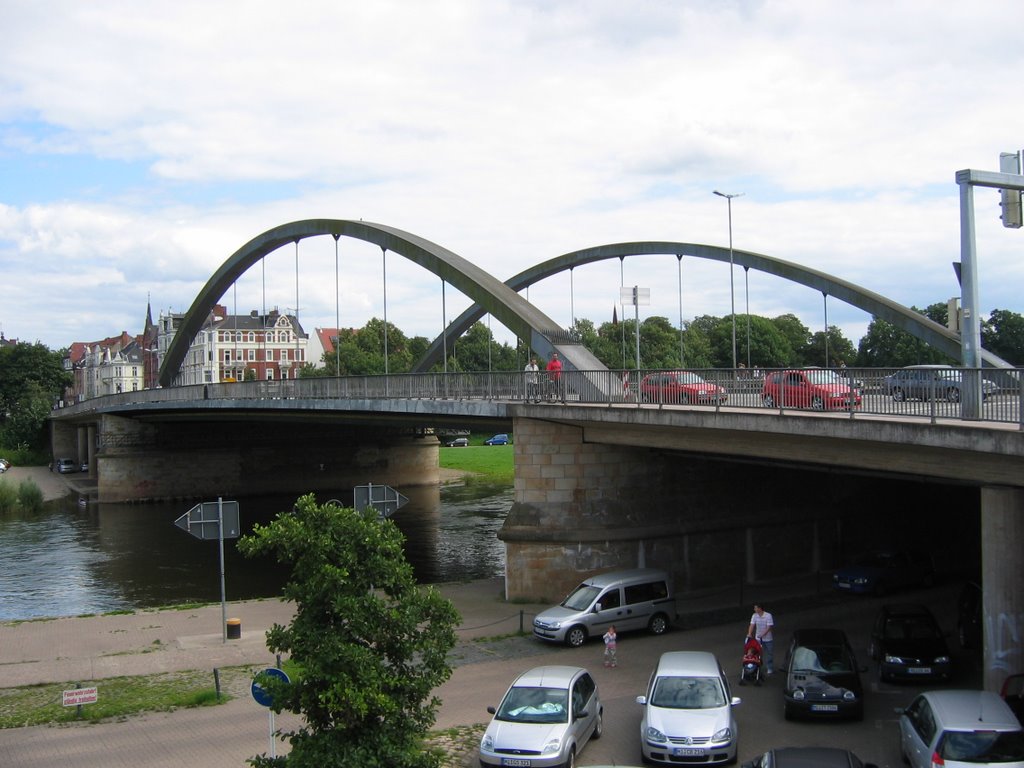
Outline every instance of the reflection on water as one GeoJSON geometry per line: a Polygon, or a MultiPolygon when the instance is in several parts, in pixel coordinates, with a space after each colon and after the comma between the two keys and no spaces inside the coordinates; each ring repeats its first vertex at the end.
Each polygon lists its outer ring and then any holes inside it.
{"type": "MultiPolygon", "coordinates": [[[[0,517],[0,620],[106,612],[114,610],[143,608],[193,601],[220,601],[218,541],[199,541],[174,525],[174,521],[198,502],[144,504],[91,504],[81,509],[72,496],[50,504],[38,515],[0,517]]],[[[421,584],[487,578],[504,573],[504,545],[495,537],[513,500],[510,486],[471,485],[400,489],[411,501],[392,518],[406,538],[406,556],[421,584]]],[[[228,601],[278,595],[286,575],[284,568],[268,560],[253,561],[239,556],[233,539],[225,541],[225,582],[228,601]]],[[[249,533],[255,523],[268,524],[277,513],[292,507],[295,497],[238,499],[243,532],[249,533]]],[[[352,491],[319,497],[352,503],[352,491]]]]}

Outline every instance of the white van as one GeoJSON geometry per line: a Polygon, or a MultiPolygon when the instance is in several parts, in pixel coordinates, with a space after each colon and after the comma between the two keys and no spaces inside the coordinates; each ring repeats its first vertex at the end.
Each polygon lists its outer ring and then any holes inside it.
{"type": "Polygon", "coordinates": [[[534,618],[533,627],[535,637],[552,642],[563,642],[573,647],[579,647],[590,637],[603,635],[612,624],[619,632],[646,628],[654,634],[663,634],[677,618],[677,609],[671,581],[666,572],[654,569],[636,569],[598,574],[585,580],[558,605],[543,611],[534,618]]]}

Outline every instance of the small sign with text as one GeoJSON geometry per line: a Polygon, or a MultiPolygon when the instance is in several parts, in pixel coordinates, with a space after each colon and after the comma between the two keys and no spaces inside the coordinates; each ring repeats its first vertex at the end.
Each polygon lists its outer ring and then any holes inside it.
{"type": "Polygon", "coordinates": [[[64,707],[77,706],[94,703],[98,700],[98,688],[96,687],[63,690],[63,699],[62,704],[64,707]]]}

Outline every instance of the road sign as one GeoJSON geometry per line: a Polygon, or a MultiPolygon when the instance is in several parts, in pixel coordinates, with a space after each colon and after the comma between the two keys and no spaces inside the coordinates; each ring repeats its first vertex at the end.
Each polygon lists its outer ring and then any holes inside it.
{"type": "Polygon", "coordinates": [[[251,692],[254,699],[257,703],[265,707],[272,707],[273,703],[273,699],[268,690],[261,685],[260,680],[263,677],[271,677],[279,679],[285,683],[289,683],[290,679],[284,671],[277,668],[266,668],[256,675],[251,684],[251,692]]]}
{"type": "Polygon", "coordinates": [[[219,539],[219,506],[223,507],[224,538],[237,538],[239,534],[239,509],[237,501],[224,501],[222,502],[203,502],[195,506],[175,521],[175,525],[199,539],[219,539]]]}
{"type": "Polygon", "coordinates": [[[62,706],[67,707],[96,703],[98,699],[98,687],[91,687],[89,688],[81,688],[70,690],[64,690],[62,697],[62,706]]]}
{"type": "Polygon", "coordinates": [[[361,512],[369,506],[374,507],[379,513],[381,517],[389,517],[408,502],[408,498],[389,486],[368,484],[363,486],[355,486],[354,491],[354,508],[361,512]]]}

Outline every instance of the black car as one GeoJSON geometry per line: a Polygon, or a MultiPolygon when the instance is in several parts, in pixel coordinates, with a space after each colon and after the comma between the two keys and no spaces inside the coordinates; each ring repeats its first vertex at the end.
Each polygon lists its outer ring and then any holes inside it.
{"type": "Polygon", "coordinates": [[[785,747],[771,750],[749,762],[744,763],[742,768],[878,768],[875,764],[862,762],[855,754],[845,749],[824,747],[785,747]]]}
{"type": "Polygon", "coordinates": [[[887,604],[880,609],[872,629],[870,645],[871,657],[879,663],[879,675],[882,681],[903,681],[912,680],[945,681],[950,678],[952,669],[951,656],[943,633],[933,615],[926,606],[913,604],[887,604]]]}
{"type": "Polygon", "coordinates": [[[860,675],[861,669],[845,634],[842,630],[823,628],[797,629],[793,634],[785,662],[786,679],[784,691],[785,707],[784,713],[787,720],[799,717],[849,718],[859,720],[864,717],[863,690],[860,675]]]}

